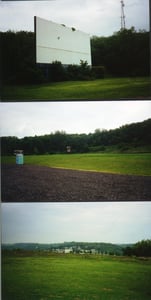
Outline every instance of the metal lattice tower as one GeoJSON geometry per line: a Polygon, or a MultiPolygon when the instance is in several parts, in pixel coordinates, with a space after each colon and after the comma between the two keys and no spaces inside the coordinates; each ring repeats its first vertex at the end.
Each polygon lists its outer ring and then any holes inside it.
{"type": "Polygon", "coordinates": [[[122,30],[125,29],[125,21],[124,8],[125,5],[123,0],[121,0],[121,28],[122,30]]]}

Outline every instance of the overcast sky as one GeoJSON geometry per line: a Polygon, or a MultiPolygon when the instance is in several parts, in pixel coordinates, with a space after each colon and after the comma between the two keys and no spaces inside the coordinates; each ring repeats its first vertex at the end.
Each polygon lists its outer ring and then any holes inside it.
{"type": "Polygon", "coordinates": [[[49,134],[58,130],[68,133],[93,133],[97,129],[112,129],[117,128],[123,125],[137,122],[141,122],[147,119],[151,118],[151,101],[99,101],[89,102],[51,102],[17,103],[0,103],[0,125],[1,129],[0,136],[16,136],[20,138],[27,136],[31,136],[49,134]]]}
{"type": "Polygon", "coordinates": [[[140,240],[151,238],[151,202],[110,202],[88,203],[83,203],[12,203],[2,203],[2,243],[27,242],[31,242],[48,243],[69,241],[98,242],[125,243],[134,243],[140,240]]]}
{"type": "MultiPolygon", "coordinates": [[[[13,30],[17,31],[21,30],[34,31],[34,15],[61,24],[81,30],[91,35],[103,36],[107,36],[111,35],[115,32],[120,30],[121,24],[121,0],[52,0],[48,1],[0,1],[0,31],[13,30]]],[[[124,0],[125,7],[124,7],[126,19],[126,29],[134,26],[137,30],[142,29],[149,30],[149,0],[124,0]]]]}

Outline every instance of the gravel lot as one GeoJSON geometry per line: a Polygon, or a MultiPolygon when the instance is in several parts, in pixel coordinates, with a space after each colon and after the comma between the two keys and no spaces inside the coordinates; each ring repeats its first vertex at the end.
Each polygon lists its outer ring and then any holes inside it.
{"type": "Polygon", "coordinates": [[[1,170],[1,184],[2,182],[1,192],[2,202],[51,202],[58,201],[56,202],[87,201],[147,201],[151,200],[151,176],[144,176],[122,175],[85,171],[81,171],[61,169],[29,165],[23,165],[3,164],[1,170]]]}

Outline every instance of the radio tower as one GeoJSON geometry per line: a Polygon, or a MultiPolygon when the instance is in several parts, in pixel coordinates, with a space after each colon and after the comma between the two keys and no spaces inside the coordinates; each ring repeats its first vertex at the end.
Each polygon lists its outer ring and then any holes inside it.
{"type": "Polygon", "coordinates": [[[121,30],[125,29],[125,21],[124,8],[125,4],[124,6],[124,2],[125,1],[121,0],[121,30]]]}

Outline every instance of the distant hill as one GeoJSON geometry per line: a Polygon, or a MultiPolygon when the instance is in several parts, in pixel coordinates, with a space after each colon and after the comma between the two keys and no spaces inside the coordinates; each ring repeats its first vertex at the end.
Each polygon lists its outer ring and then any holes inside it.
{"type": "Polygon", "coordinates": [[[71,241],[73,242],[55,243],[46,244],[40,243],[22,243],[6,244],[2,244],[2,250],[16,250],[35,251],[55,251],[53,252],[60,251],[70,249],[71,252],[78,253],[87,252],[92,253],[95,249],[95,253],[107,254],[111,254],[122,255],[123,253],[123,248],[125,248],[132,245],[133,244],[117,244],[98,242],[77,242],[71,241]]]}

